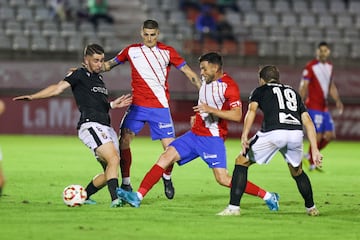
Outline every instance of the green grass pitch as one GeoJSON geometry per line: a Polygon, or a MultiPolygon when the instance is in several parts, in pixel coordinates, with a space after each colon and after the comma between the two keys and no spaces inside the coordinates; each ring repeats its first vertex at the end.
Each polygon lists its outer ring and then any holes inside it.
{"type": "MultiPolygon", "coordinates": [[[[235,239],[337,239],[360,240],[360,179],[359,142],[333,142],[324,149],[324,173],[314,172],[307,172],[312,182],[315,201],[321,215],[317,217],[310,217],[306,215],[301,197],[283,159],[278,155],[266,166],[252,166],[249,171],[249,180],[270,191],[277,191],[280,195],[280,211],[271,213],[261,199],[247,195],[243,196],[241,216],[221,217],[214,215],[227,205],[229,198],[229,190],[217,184],[210,169],[199,159],[181,167],[174,166],[173,179],[176,192],[174,200],[167,200],[164,195],[162,182],[158,183],[148,194],[138,209],[132,208],[127,205],[123,208],[113,209],[109,208],[110,198],[106,188],[92,197],[99,203],[96,205],[71,208],[64,205],[61,196],[63,188],[70,184],[80,184],[85,186],[94,175],[101,171],[101,167],[95,160],[90,151],[74,136],[24,136],[0,135],[0,144],[3,154],[3,166],[7,182],[0,200],[0,240],[57,239],[65,240],[74,239],[121,239],[125,240],[146,239],[182,239],[187,240],[222,239],[226,240],[235,239]]],[[[134,140],[132,147],[133,156],[132,177],[133,186],[136,190],[144,175],[154,163],[162,151],[159,142],[153,142],[147,137],[139,137],[134,140]]],[[[237,138],[226,141],[229,171],[232,172],[234,159],[240,150],[240,142],[237,138]]]]}

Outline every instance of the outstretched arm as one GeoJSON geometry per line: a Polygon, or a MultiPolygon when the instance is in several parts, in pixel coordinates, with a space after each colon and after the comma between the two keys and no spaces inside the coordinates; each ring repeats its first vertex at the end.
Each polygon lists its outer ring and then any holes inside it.
{"type": "Polygon", "coordinates": [[[308,113],[309,112],[303,112],[301,116],[303,124],[305,128],[307,135],[308,139],[310,143],[313,159],[315,163],[317,166],[321,166],[322,160],[322,155],[321,155],[317,145],[316,132],[314,125],[310,116],[308,113]]]}
{"type": "Polygon", "coordinates": [[[187,77],[191,82],[191,83],[197,87],[197,89],[200,89],[201,85],[201,81],[198,75],[186,64],[187,65],[185,65],[181,68],[180,69],[187,77]]]}
{"type": "Polygon", "coordinates": [[[129,94],[125,95],[123,95],[110,102],[110,106],[112,109],[116,108],[120,108],[125,107],[130,105],[132,101],[132,96],[129,94]]]}
{"type": "Polygon", "coordinates": [[[112,68],[120,64],[114,59],[116,58],[113,58],[103,63],[102,70],[102,72],[110,71],[112,68]]]}
{"type": "Polygon", "coordinates": [[[29,101],[37,99],[47,98],[59,95],[60,94],[67,88],[71,86],[67,81],[63,80],[62,80],[56,84],[51,85],[43,89],[36,93],[29,95],[24,95],[13,98],[14,101],[19,100],[25,100],[29,101]]]}

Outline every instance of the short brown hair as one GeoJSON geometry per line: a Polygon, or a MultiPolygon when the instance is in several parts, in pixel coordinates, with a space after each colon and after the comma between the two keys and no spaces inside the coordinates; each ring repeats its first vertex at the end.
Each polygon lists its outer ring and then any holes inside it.
{"type": "Polygon", "coordinates": [[[159,27],[158,22],[154,20],[148,19],[149,20],[145,20],[143,24],[143,28],[142,26],[143,30],[144,28],[149,29],[158,29],[159,27]]]}

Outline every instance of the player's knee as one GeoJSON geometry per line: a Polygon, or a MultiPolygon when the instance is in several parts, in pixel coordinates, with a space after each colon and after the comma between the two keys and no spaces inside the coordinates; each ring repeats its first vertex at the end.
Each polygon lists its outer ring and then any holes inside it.
{"type": "Polygon", "coordinates": [[[240,154],[237,158],[236,157],[235,164],[238,165],[247,166],[247,168],[250,164],[249,165],[249,160],[247,158],[240,154]]]}
{"type": "Polygon", "coordinates": [[[228,178],[225,176],[221,175],[217,175],[216,178],[217,183],[223,186],[228,186],[229,184],[228,178]]]}

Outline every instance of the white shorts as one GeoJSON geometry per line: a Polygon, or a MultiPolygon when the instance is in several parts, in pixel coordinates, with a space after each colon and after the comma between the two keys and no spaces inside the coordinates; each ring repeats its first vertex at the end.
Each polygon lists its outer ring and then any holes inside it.
{"type": "Polygon", "coordinates": [[[2,156],[2,152],[0,147],[0,160],[1,162],[3,157],[2,156]]]}
{"type": "Polygon", "coordinates": [[[286,162],[291,164],[294,168],[295,167],[299,166],[302,160],[303,148],[303,137],[304,135],[302,130],[275,130],[267,132],[262,132],[258,131],[250,140],[250,148],[246,156],[250,161],[255,162],[259,164],[267,164],[279,150],[284,157],[286,162]]]}
{"type": "Polygon", "coordinates": [[[78,131],[78,136],[83,143],[94,152],[95,156],[96,156],[95,150],[100,146],[104,144],[109,142],[113,142],[118,152],[119,152],[119,144],[117,135],[114,129],[111,127],[94,122],[88,122],[83,124],[82,124],[79,130],[78,131]]]}

